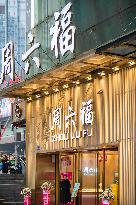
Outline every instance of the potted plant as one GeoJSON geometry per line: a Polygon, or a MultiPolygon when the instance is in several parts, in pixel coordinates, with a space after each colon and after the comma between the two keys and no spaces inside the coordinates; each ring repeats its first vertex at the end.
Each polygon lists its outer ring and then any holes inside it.
{"type": "Polygon", "coordinates": [[[28,187],[24,188],[21,192],[21,195],[26,196],[28,195],[31,196],[31,189],[28,187]]]}
{"type": "Polygon", "coordinates": [[[111,200],[114,200],[114,195],[113,195],[111,187],[110,187],[106,189],[105,190],[99,197],[101,200],[102,198],[102,205],[107,205],[111,204],[111,200]]]}

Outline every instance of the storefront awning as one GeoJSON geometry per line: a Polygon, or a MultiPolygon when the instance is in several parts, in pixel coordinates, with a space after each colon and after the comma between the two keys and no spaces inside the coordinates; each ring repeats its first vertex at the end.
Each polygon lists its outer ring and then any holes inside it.
{"type": "Polygon", "coordinates": [[[101,47],[83,54],[77,60],[73,60],[69,63],[65,65],[59,66],[44,73],[41,73],[32,78],[11,86],[7,88],[0,90],[0,97],[7,97],[14,98],[18,97],[20,98],[29,99],[50,94],[67,87],[70,86],[84,82],[89,81],[96,77],[100,77],[109,73],[116,72],[121,69],[128,68],[126,67],[134,66],[136,62],[136,30],[126,36],[122,36],[122,37],[101,47]]]}

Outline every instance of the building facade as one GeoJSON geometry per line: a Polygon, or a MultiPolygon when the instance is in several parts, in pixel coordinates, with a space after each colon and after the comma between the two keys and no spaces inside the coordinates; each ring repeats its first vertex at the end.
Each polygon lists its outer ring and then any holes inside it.
{"type": "MultiPolygon", "coordinates": [[[[55,16],[54,12],[58,11],[64,15],[63,8],[70,2],[60,1],[55,2],[43,1],[39,2],[35,0],[35,19],[33,32],[41,44],[41,70],[37,70],[35,66],[30,71],[28,78],[40,72],[47,71],[55,65],[64,67],[60,73],[57,69],[48,74],[47,77],[39,79],[44,83],[48,83],[50,78],[52,77],[49,88],[41,87],[40,90],[45,91],[46,97],[41,94],[40,98],[30,101],[26,107],[27,112],[26,119],[29,126],[27,127],[28,143],[28,185],[35,189],[36,197],[36,204],[40,201],[38,193],[41,193],[40,186],[43,181],[52,181],[55,185],[54,191],[51,192],[51,204],[61,204],[61,182],[65,173],[71,182],[71,193],[76,182],[80,183],[80,187],[74,203],[83,205],[89,203],[94,205],[101,204],[100,195],[107,187],[112,186],[115,197],[113,204],[118,204],[122,205],[128,203],[135,204],[135,127],[136,123],[135,118],[136,95],[135,97],[136,80],[132,80],[136,74],[135,67],[135,62],[133,65],[133,56],[129,58],[123,56],[126,48],[121,47],[122,40],[114,51],[110,46],[102,49],[104,56],[93,55],[93,49],[98,50],[101,54],[101,47],[111,41],[115,41],[121,37],[126,35],[136,28],[136,23],[134,19],[133,12],[135,9],[133,3],[126,1],[123,4],[120,2],[106,6],[105,1],[102,6],[100,2],[80,1],[72,1],[72,6],[71,11],[73,15],[70,23],[75,26],[75,48],[74,53],[68,51],[64,56],[62,49],[54,44],[54,49],[51,49],[52,39],[49,35],[49,30],[53,24],[55,16]],[[123,63],[117,58],[122,55],[125,62],[123,63]],[[80,58],[79,62],[72,60],[80,58]],[[84,53],[92,49],[89,54],[84,53]],[[121,13],[117,10],[121,8],[121,13]],[[60,49],[60,54],[56,53],[60,49]],[[43,51],[47,51],[47,56],[43,51]],[[106,67],[111,70],[106,71],[106,67]],[[103,12],[107,9],[107,13],[103,12]],[[132,25],[131,29],[128,25],[132,25]]],[[[123,39],[123,43],[128,41],[123,39]]]]}
{"type": "Polygon", "coordinates": [[[31,22],[33,27],[27,34],[28,38],[27,47],[28,52],[24,53],[22,59],[26,65],[26,71],[25,82],[1,91],[0,96],[19,97],[26,99],[26,137],[27,145],[26,149],[27,157],[27,184],[32,190],[35,196],[35,200],[37,205],[41,203],[41,191],[40,187],[43,182],[49,181],[53,184],[53,188],[50,193],[50,205],[59,204],[63,204],[61,183],[65,175],[68,178],[71,186],[70,190],[71,191],[75,205],[99,205],[103,202],[99,198],[103,191],[111,186],[114,196],[113,205],[135,205],[136,199],[136,160],[135,156],[136,150],[135,136],[136,124],[136,59],[135,61],[136,51],[135,47],[136,39],[136,20],[135,15],[136,7],[133,1],[111,1],[109,5],[104,1],[98,1],[80,0],[76,1],[37,0],[31,1],[33,10],[31,10],[31,22]],[[78,182],[79,187],[75,195],[74,188],[78,182]]]}

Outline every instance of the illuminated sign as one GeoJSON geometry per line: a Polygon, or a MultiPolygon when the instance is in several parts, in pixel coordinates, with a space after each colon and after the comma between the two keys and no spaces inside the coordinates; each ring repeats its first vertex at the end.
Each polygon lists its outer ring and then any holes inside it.
{"type": "Polygon", "coordinates": [[[54,13],[55,25],[53,25],[50,29],[50,35],[52,36],[51,45],[51,50],[55,50],[55,55],[57,59],[59,57],[59,53],[63,56],[67,51],[71,51],[73,54],[74,48],[74,42],[75,30],[76,30],[74,26],[71,25],[71,20],[72,14],[71,10],[72,4],[70,1],[60,12],[56,12],[54,13]]]}
{"type": "Polygon", "coordinates": [[[4,48],[2,48],[2,69],[0,81],[1,85],[4,82],[6,74],[7,75],[9,75],[10,79],[14,81],[15,75],[14,59],[14,46],[13,42],[10,42],[6,44],[4,48]]]}
{"type": "Polygon", "coordinates": [[[55,126],[59,127],[60,130],[61,128],[61,119],[62,115],[61,117],[62,113],[61,108],[57,108],[53,111],[52,116],[53,120],[53,124],[52,129],[56,128],[55,127],[55,126]]]}
{"type": "Polygon", "coordinates": [[[78,139],[82,137],[89,137],[90,136],[91,137],[92,136],[92,132],[89,133],[88,130],[87,128],[87,130],[83,130],[78,132],[79,131],[77,131],[73,133],[68,133],[60,134],[52,136],[51,135],[51,140],[52,142],[59,141],[60,142],[61,141],[65,141],[69,140],[70,137],[71,141],[73,139],[78,139]]]}
{"type": "Polygon", "coordinates": [[[65,131],[63,132],[61,132],[62,122],[62,109],[60,108],[56,108],[53,112],[52,118],[53,117],[52,122],[53,120],[52,132],[53,134],[54,129],[58,127],[60,131],[60,133],[50,136],[51,142],[55,142],[66,141],[70,139],[78,139],[82,137],[87,137],[92,136],[93,130],[92,132],[93,122],[93,103],[91,99],[89,101],[85,102],[82,103],[82,107],[80,110],[80,119],[83,127],[89,125],[89,128],[91,129],[83,129],[81,130],[77,129],[75,116],[76,118],[76,114],[73,110],[72,107],[69,102],[67,113],[67,114],[68,115],[64,116],[63,125],[65,131]],[[54,126],[55,124],[55,128],[54,126]]]}
{"type": "Polygon", "coordinates": [[[85,176],[91,175],[92,176],[96,175],[97,173],[97,168],[87,167],[88,166],[84,167],[82,171],[85,176]]]}
{"type": "MultiPolygon", "coordinates": [[[[25,62],[26,60],[25,69],[25,74],[28,74],[29,73],[30,65],[30,60],[29,58],[32,53],[37,49],[40,47],[40,43],[34,43],[34,37],[32,33],[29,33],[28,36],[29,42],[31,46],[30,48],[26,53],[22,55],[22,61],[25,62]]],[[[39,57],[32,57],[32,62],[33,60],[38,68],[40,67],[40,61],[39,57]]]]}
{"type": "MultiPolygon", "coordinates": [[[[75,26],[71,25],[72,12],[71,11],[72,3],[70,2],[59,12],[55,12],[54,15],[55,23],[50,29],[50,35],[52,36],[51,43],[51,50],[55,50],[55,57],[58,58],[60,53],[62,56],[69,51],[73,53],[74,52],[75,36],[75,30],[76,30],[75,26]]],[[[13,83],[15,79],[14,53],[14,46],[13,42],[8,42],[2,50],[2,71],[0,81],[1,85],[4,82],[6,74],[7,76],[8,74],[13,83]]],[[[41,67],[41,65],[39,57],[33,56],[31,58],[31,54],[33,54],[36,50],[40,48],[41,44],[38,42],[34,42],[34,35],[30,32],[28,35],[29,43],[31,47],[22,55],[22,61],[25,62],[25,69],[24,67],[25,74],[29,74],[29,70],[31,65],[32,60],[39,69],[41,67]]]]}
{"type": "Polygon", "coordinates": [[[90,100],[86,102],[82,102],[83,107],[82,108],[80,111],[81,113],[81,117],[82,123],[83,125],[88,124],[92,124],[93,122],[93,114],[92,105],[92,101],[90,98],[90,100]]]}

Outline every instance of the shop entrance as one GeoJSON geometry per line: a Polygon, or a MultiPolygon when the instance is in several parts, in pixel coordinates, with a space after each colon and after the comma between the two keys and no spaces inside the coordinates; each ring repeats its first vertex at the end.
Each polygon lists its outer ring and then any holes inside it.
{"type": "Polygon", "coordinates": [[[77,197],[74,200],[74,205],[101,205],[101,201],[99,198],[100,195],[107,187],[112,186],[114,193],[115,198],[111,205],[118,205],[118,176],[119,178],[118,172],[119,168],[118,167],[118,149],[102,149],[100,150],[76,152],[63,152],[56,154],[57,153],[51,154],[53,153],[45,154],[37,154],[36,173],[36,204],[39,205],[42,203],[42,198],[41,191],[40,187],[42,183],[46,181],[50,181],[54,186],[50,193],[50,205],[66,205],[69,200],[70,202],[70,195],[73,191],[74,186],[76,182],[80,183],[80,186],[77,197]]]}
{"type": "Polygon", "coordinates": [[[78,180],[78,153],[64,153],[60,154],[60,160],[59,158],[60,164],[59,162],[60,166],[60,192],[59,197],[60,201],[60,205],[64,205],[69,204],[67,203],[71,201],[71,194],[73,190],[75,182],[79,181],[78,180]]]}
{"type": "Polygon", "coordinates": [[[99,205],[101,204],[101,200],[99,198],[100,194],[107,188],[110,186],[112,186],[114,192],[115,198],[113,203],[111,204],[116,205],[118,204],[117,198],[118,200],[118,153],[117,149],[103,149],[105,150],[94,151],[90,151],[74,153],[69,153],[61,154],[59,159],[59,163],[60,169],[59,167],[60,175],[60,192],[59,196],[60,200],[60,205],[65,205],[67,201],[68,203],[69,198],[69,194],[72,193],[74,186],[75,183],[78,182],[80,183],[80,188],[78,194],[78,195],[74,201],[74,205],[99,205]],[[67,186],[67,188],[62,186],[61,188],[61,184],[66,178],[68,179],[68,183],[67,183],[63,186],[67,186]],[[67,192],[65,194],[65,190],[66,188],[67,192]]]}

